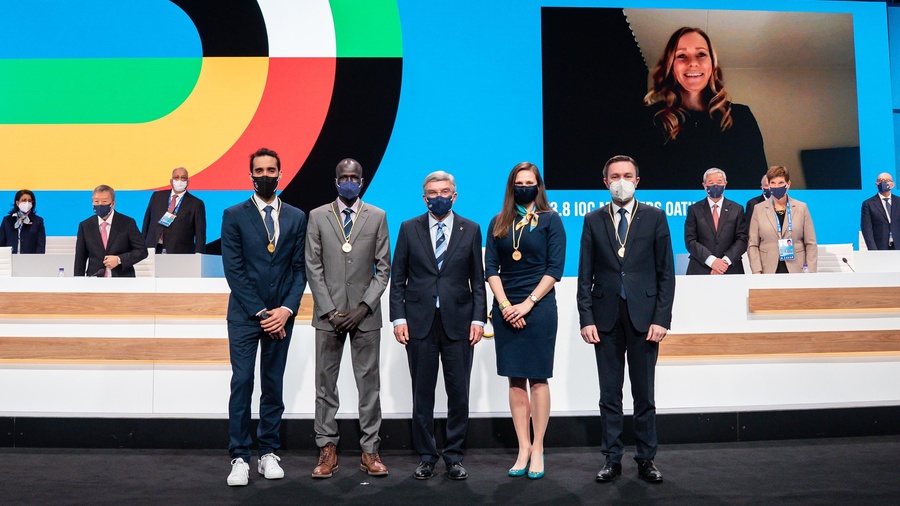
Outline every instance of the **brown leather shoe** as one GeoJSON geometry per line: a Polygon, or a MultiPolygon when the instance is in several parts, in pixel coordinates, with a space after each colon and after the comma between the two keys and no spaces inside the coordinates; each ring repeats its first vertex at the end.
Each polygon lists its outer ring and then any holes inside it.
{"type": "Polygon", "coordinates": [[[338,461],[336,451],[336,446],[332,443],[327,443],[325,446],[320,448],[320,454],[317,466],[314,469],[312,473],[312,478],[328,478],[332,477],[334,472],[338,471],[338,461]]]}
{"type": "Polygon", "coordinates": [[[360,470],[364,471],[371,476],[388,476],[388,470],[382,462],[378,453],[363,453],[361,459],[360,470]]]}

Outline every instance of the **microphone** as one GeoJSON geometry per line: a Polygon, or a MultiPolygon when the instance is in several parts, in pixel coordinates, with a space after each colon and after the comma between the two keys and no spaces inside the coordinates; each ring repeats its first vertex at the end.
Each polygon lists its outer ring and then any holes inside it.
{"type": "Polygon", "coordinates": [[[106,269],[107,268],[103,267],[94,274],[93,277],[105,277],[105,273],[106,269]]]}
{"type": "Polygon", "coordinates": [[[855,273],[855,269],[853,269],[852,265],[851,265],[846,257],[842,257],[841,259],[843,263],[847,264],[847,265],[851,270],[851,271],[855,273]]]}

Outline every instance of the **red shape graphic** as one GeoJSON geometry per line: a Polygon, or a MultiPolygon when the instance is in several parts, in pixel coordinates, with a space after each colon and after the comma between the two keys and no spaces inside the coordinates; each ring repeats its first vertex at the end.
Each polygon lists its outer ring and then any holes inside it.
{"type": "Polygon", "coordinates": [[[334,87],[336,63],[336,58],[270,58],[266,85],[256,113],[241,136],[228,151],[203,171],[191,176],[191,190],[235,190],[250,189],[249,172],[249,155],[263,146],[279,153],[283,174],[279,187],[284,189],[299,171],[316,142],[328,112],[334,87]]]}

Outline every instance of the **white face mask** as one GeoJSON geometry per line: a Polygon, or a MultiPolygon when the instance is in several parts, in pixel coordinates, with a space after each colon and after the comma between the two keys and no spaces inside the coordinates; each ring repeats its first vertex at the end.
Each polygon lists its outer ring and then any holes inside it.
{"type": "Polygon", "coordinates": [[[23,213],[28,213],[33,207],[33,206],[32,202],[26,201],[22,201],[18,203],[18,209],[23,213]]]}
{"type": "Polygon", "coordinates": [[[635,190],[635,186],[634,182],[622,179],[620,179],[608,185],[613,202],[622,203],[629,202],[633,197],[635,190]]]}
{"type": "Polygon", "coordinates": [[[185,191],[187,187],[188,183],[187,181],[175,180],[172,181],[172,186],[173,190],[177,193],[181,193],[185,191]]]}

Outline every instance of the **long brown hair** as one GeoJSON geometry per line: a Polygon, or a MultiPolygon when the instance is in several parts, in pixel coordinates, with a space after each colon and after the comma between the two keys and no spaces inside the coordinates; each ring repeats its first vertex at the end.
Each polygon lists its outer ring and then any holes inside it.
{"type": "Polygon", "coordinates": [[[662,101],[664,107],[654,115],[654,122],[664,131],[666,142],[676,139],[687,112],[682,103],[680,88],[673,71],[676,50],[681,37],[690,33],[697,33],[705,39],[712,59],[712,74],[703,95],[709,116],[714,119],[718,117],[721,131],[727,130],[732,126],[731,109],[731,99],[724,85],[723,75],[709,36],[701,28],[682,27],[672,34],[656,66],[652,72],[653,86],[644,98],[644,103],[647,107],[662,101]]]}
{"type": "Polygon", "coordinates": [[[517,219],[517,213],[514,193],[515,183],[517,175],[520,171],[527,170],[531,171],[534,176],[537,183],[538,192],[535,201],[535,212],[539,213],[551,211],[543,180],[538,169],[533,163],[527,162],[522,162],[513,167],[508,177],[504,197],[502,208],[496,217],[492,235],[497,238],[505,238],[513,224],[517,219]]]}

